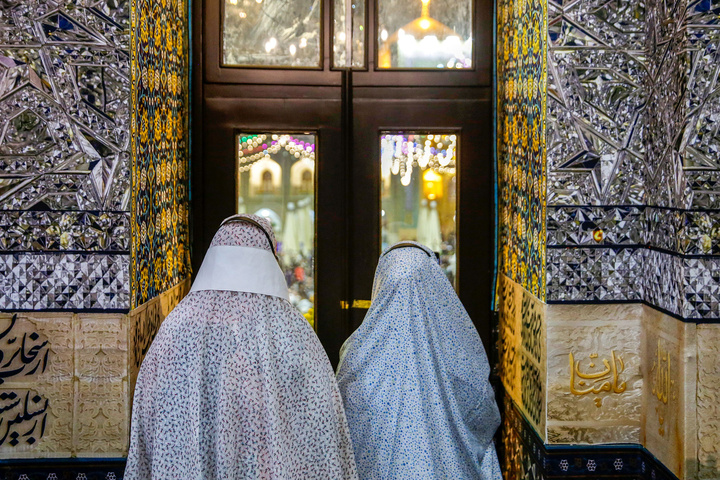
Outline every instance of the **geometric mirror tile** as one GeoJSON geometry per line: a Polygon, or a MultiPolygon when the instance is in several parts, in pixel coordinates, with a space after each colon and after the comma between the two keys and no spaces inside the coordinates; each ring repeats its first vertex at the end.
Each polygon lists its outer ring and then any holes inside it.
{"type": "Polygon", "coordinates": [[[642,266],[644,249],[632,248],[549,248],[547,252],[548,258],[547,280],[548,288],[547,302],[570,301],[641,301],[643,293],[642,279],[638,274],[642,266]]]}
{"type": "Polygon", "coordinates": [[[547,238],[548,246],[615,245],[639,245],[644,243],[644,229],[642,228],[644,209],[640,207],[605,207],[555,206],[547,208],[547,238]]]}
{"type": "Polygon", "coordinates": [[[548,0],[547,175],[547,300],[557,302],[642,300],[685,318],[720,319],[717,294],[720,289],[717,267],[720,250],[720,74],[720,0],[613,2],[548,0]]]}
{"type": "Polygon", "coordinates": [[[0,303],[0,310],[94,309],[111,310],[126,310],[129,304],[128,281],[129,256],[125,254],[63,253],[1,254],[0,259],[0,303]]]}
{"type": "Polygon", "coordinates": [[[130,245],[130,112],[129,1],[92,0],[84,3],[39,1],[7,2],[0,4],[0,168],[0,255],[6,288],[0,292],[0,308],[7,310],[26,308],[44,309],[129,308],[129,279],[127,275],[130,245]],[[70,261],[89,262],[73,268],[70,261]],[[24,255],[20,252],[38,252],[32,255],[24,255]]]}

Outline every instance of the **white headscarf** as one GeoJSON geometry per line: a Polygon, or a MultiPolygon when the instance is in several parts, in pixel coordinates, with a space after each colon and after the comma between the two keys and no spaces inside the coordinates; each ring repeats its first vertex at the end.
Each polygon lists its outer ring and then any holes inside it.
{"type": "Polygon", "coordinates": [[[350,438],[341,399],[329,361],[312,328],[287,300],[287,286],[274,256],[275,240],[269,224],[263,217],[243,215],[247,221],[225,223],[216,234],[192,290],[164,321],[141,367],[134,395],[130,443],[125,479],[231,480],[248,479],[357,479],[350,438]]]}
{"type": "Polygon", "coordinates": [[[362,324],[343,345],[337,376],[353,441],[360,479],[501,479],[497,457],[492,439],[500,420],[493,390],[488,380],[490,369],[480,337],[455,292],[429,249],[415,242],[401,242],[402,248],[390,247],[381,257],[374,280],[371,306],[362,324]]]}

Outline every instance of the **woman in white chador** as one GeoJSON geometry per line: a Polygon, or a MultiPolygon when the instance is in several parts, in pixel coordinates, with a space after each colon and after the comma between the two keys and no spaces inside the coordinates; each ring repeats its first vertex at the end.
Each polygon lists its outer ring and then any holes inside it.
{"type": "Polygon", "coordinates": [[[275,240],[268,221],[255,215],[238,215],[225,221],[213,239],[191,291],[164,321],[140,369],[134,396],[130,444],[125,479],[161,480],[318,479],[356,479],[357,475],[343,405],[331,367],[323,348],[309,324],[288,302],[288,289],[275,257],[275,240]]]}
{"type": "Polygon", "coordinates": [[[501,479],[501,474],[493,440],[500,418],[493,390],[488,380],[490,369],[480,337],[431,250],[415,242],[401,242],[386,250],[379,261],[372,290],[372,303],[362,324],[343,345],[337,376],[352,437],[359,476],[363,480],[501,479]]]}
{"type": "Polygon", "coordinates": [[[294,203],[290,202],[287,206],[287,210],[283,226],[281,252],[288,256],[286,258],[291,258],[297,256],[300,252],[300,243],[298,233],[298,213],[294,203]]]}

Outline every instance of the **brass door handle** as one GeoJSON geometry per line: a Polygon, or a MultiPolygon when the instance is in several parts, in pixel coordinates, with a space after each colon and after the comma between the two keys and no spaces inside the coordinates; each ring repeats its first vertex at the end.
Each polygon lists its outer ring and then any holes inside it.
{"type": "Polygon", "coordinates": [[[351,308],[356,309],[369,309],[371,304],[371,300],[359,300],[355,299],[351,303],[347,301],[340,301],[341,309],[347,309],[351,308]]]}

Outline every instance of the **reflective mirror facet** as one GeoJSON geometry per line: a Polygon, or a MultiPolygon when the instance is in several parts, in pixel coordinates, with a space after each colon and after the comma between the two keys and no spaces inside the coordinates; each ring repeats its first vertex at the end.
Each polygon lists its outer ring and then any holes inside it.
{"type": "Polygon", "coordinates": [[[315,155],[316,136],[312,134],[255,133],[251,134],[242,133],[238,137],[238,170],[237,174],[238,188],[237,212],[255,214],[267,218],[273,226],[278,242],[278,252],[289,288],[290,300],[314,327],[314,257],[315,235],[314,221],[315,209],[315,155]]]}
{"type": "Polygon", "coordinates": [[[382,132],[381,137],[381,198],[382,250],[399,241],[412,240],[424,244],[439,254],[442,267],[452,284],[456,280],[456,220],[457,190],[456,175],[458,135],[451,133],[434,134],[418,132],[382,132]]]}
{"type": "Polygon", "coordinates": [[[320,43],[321,33],[321,0],[225,0],[223,30],[223,64],[229,66],[320,67],[321,51],[320,43]]]}

